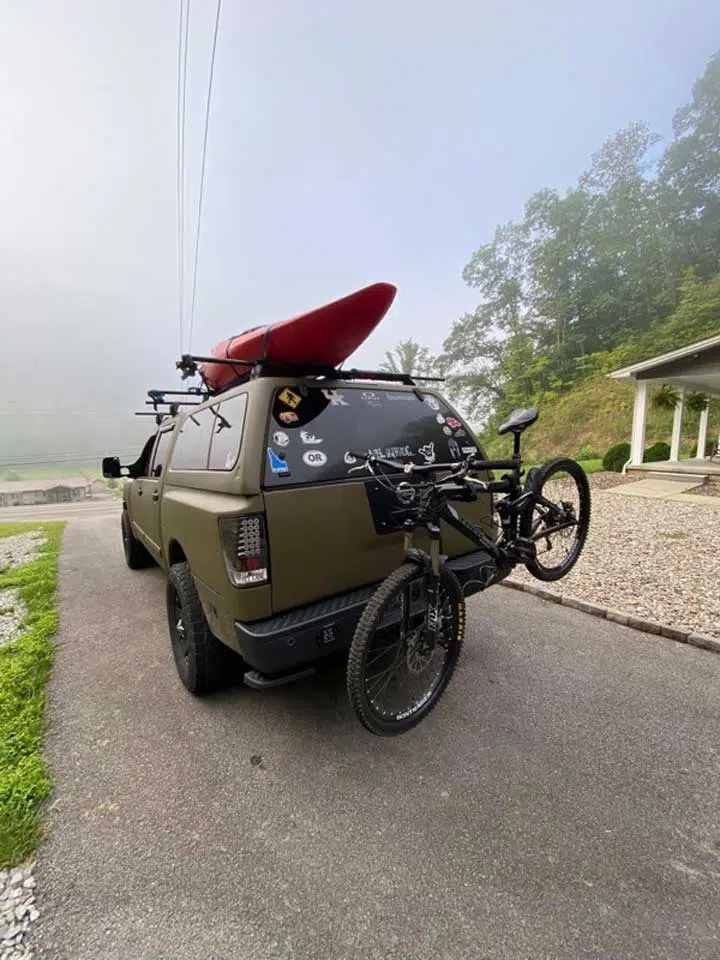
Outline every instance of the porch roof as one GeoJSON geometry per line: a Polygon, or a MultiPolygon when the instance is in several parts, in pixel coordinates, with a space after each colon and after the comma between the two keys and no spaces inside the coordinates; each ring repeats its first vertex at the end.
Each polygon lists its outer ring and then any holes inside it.
{"type": "Polygon", "coordinates": [[[687,346],[631,365],[608,374],[610,378],[617,380],[654,380],[689,390],[720,396],[720,334],[714,336],[687,346]]]}

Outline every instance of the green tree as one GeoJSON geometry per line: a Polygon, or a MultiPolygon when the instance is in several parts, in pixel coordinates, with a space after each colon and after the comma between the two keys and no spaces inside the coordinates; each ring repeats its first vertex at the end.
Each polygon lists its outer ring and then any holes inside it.
{"type": "Polygon", "coordinates": [[[673,120],[674,141],[666,148],[660,166],[660,183],[663,188],[663,198],[668,214],[675,226],[677,246],[683,265],[695,267],[702,278],[717,272],[720,241],[720,50],[710,60],[705,70],[693,85],[691,101],[676,111],[673,120]]]}
{"type": "Polygon", "coordinates": [[[441,375],[437,368],[437,362],[428,348],[421,345],[411,338],[410,338],[399,342],[396,346],[385,353],[385,357],[380,365],[380,369],[387,372],[421,376],[441,375]]]}
{"type": "Polygon", "coordinates": [[[702,285],[717,270],[720,245],[720,53],[694,85],[692,102],[675,113],[675,137],[658,162],[656,149],[660,139],[642,122],[633,123],[603,142],[574,186],[563,193],[549,189],[539,190],[526,203],[522,219],[497,227],[491,241],[476,249],[463,271],[464,282],[478,291],[478,308],[456,321],[442,348],[450,390],[479,416],[493,418],[510,407],[570,389],[575,383],[600,371],[610,354],[631,355],[650,338],[686,343],[714,311],[715,288],[702,285]],[[671,329],[663,326],[672,317],[671,329]]]}

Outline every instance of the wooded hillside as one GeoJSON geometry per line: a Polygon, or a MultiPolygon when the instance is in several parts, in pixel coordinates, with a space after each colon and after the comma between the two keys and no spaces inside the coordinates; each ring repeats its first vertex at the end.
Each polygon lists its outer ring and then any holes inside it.
{"type": "MultiPolygon", "coordinates": [[[[695,82],[690,101],[674,113],[672,141],[665,145],[643,122],[635,122],[602,144],[574,185],[564,193],[543,188],[526,201],[522,219],[498,226],[493,237],[473,253],[462,274],[466,283],[478,291],[478,307],[455,322],[433,367],[446,373],[449,390],[477,420],[485,422],[484,434],[492,450],[496,425],[515,407],[534,404],[541,408],[541,422],[528,434],[528,451],[538,455],[563,452],[576,455],[584,445],[602,453],[610,443],[629,438],[632,404],[631,390],[607,380],[606,372],[720,332],[720,50],[695,82]]],[[[647,440],[668,438],[673,413],[651,411],[647,440]]],[[[711,409],[711,428],[719,426],[717,409],[711,409]]],[[[689,417],[684,433],[692,436],[692,421],[689,417]]],[[[428,358],[421,351],[422,367],[427,370],[428,358]]]]}

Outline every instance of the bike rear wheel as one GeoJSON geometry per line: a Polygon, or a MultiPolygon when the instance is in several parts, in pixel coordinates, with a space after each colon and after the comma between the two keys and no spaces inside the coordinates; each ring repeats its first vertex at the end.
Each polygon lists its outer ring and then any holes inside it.
{"type": "Polygon", "coordinates": [[[580,557],[588,534],[591,510],[590,488],[585,472],[577,462],[568,458],[558,458],[546,462],[528,475],[526,488],[546,501],[531,503],[521,515],[519,526],[520,536],[535,541],[537,553],[534,559],[525,563],[530,574],[543,581],[554,581],[566,576],[580,557]]]}
{"type": "Polygon", "coordinates": [[[428,589],[432,575],[418,564],[406,563],[391,574],[378,588],[366,607],[356,629],[349,653],[347,672],[347,690],[352,707],[363,726],[375,735],[388,736],[404,733],[425,718],[440,700],[454,672],[463,643],[465,620],[465,606],[461,588],[454,574],[443,565],[437,585],[437,602],[435,611],[428,608],[428,589]]]}

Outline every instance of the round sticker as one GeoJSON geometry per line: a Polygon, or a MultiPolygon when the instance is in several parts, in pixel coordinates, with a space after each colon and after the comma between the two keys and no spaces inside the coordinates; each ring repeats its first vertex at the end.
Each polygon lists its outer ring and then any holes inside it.
{"type": "Polygon", "coordinates": [[[444,426],[443,429],[443,433],[448,436],[452,436],[452,431],[449,426],[444,426]]]}
{"type": "Polygon", "coordinates": [[[273,442],[280,447],[284,447],[288,445],[290,441],[288,434],[283,431],[277,431],[273,433],[273,442]]]}
{"type": "Polygon", "coordinates": [[[302,460],[307,466],[314,467],[323,467],[327,462],[327,456],[322,450],[309,450],[303,454],[302,460]]]}

